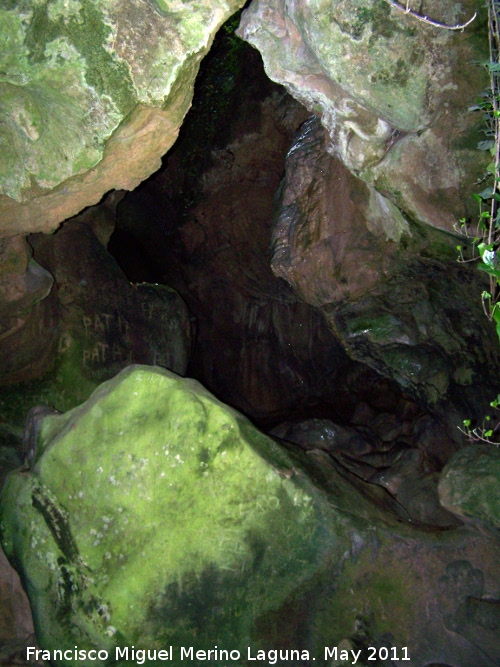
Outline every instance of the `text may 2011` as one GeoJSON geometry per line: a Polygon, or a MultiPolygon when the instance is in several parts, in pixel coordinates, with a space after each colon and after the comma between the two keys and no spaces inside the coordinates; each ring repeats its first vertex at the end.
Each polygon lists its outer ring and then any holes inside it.
{"type": "MultiPolygon", "coordinates": [[[[236,663],[244,657],[250,662],[263,663],[270,665],[287,662],[308,662],[317,660],[307,650],[285,649],[277,649],[257,650],[247,647],[246,656],[242,656],[242,652],[238,650],[219,649],[216,645],[213,649],[203,650],[181,646],[175,652],[180,651],[178,656],[181,661],[214,662],[226,661],[236,663]]],[[[72,662],[85,661],[107,662],[110,656],[108,651],[104,649],[80,649],[76,646],[71,649],[61,650],[57,649],[51,650],[39,649],[35,647],[27,647],[27,660],[62,661],[72,662]]],[[[114,651],[115,661],[125,660],[135,662],[139,665],[153,661],[174,661],[174,648],[171,646],[166,649],[141,649],[133,647],[116,647],[114,651]]],[[[367,647],[365,660],[372,661],[391,659],[393,661],[409,661],[408,650],[405,646],[399,650],[394,647],[390,648],[382,647],[367,647]]],[[[323,659],[328,661],[335,660],[348,661],[353,665],[357,664],[362,652],[361,650],[347,650],[334,647],[324,647],[323,659]]]]}

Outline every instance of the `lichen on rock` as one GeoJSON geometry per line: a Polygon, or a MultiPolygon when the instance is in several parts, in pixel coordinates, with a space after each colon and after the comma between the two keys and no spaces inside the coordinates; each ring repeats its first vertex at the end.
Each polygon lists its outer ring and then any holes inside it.
{"type": "Polygon", "coordinates": [[[2,160],[0,164],[0,208],[2,219],[1,233],[48,231],[86,206],[98,202],[104,193],[114,188],[133,188],[159,166],[159,160],[172,144],[191,101],[193,84],[201,58],[205,55],[218,28],[242,3],[191,3],[100,0],[41,0],[34,3],[5,2],[0,5],[0,37],[7,46],[0,55],[0,104],[2,160]],[[126,155],[120,152],[120,143],[126,138],[130,142],[126,155]],[[136,115],[146,106],[150,113],[142,115],[136,115]],[[149,147],[146,152],[135,145],[145,144],[149,147]],[[158,118],[151,125],[151,112],[158,118]],[[109,143],[111,137],[119,138],[119,142],[109,143]],[[124,164],[116,164],[116,155],[124,164]]]}
{"type": "Polygon", "coordinates": [[[288,479],[295,475],[287,456],[239,415],[219,402],[197,383],[159,368],[132,366],[99,387],[86,403],[63,415],[46,416],[39,429],[38,454],[32,471],[13,473],[7,480],[1,499],[2,542],[8,556],[18,561],[26,581],[40,643],[48,649],[74,645],[108,647],[116,642],[163,648],[170,643],[180,645],[196,638],[200,648],[220,642],[237,646],[250,642],[258,617],[280,607],[297,588],[306,584],[333,540],[324,523],[328,509],[305,478],[288,479]]]}

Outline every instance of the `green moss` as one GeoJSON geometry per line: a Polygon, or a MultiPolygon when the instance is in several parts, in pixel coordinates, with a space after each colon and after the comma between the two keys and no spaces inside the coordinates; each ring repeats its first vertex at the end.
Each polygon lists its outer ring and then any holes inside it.
{"type": "Polygon", "coordinates": [[[387,39],[390,39],[396,31],[400,31],[401,29],[399,24],[391,18],[391,9],[387,2],[383,0],[377,0],[373,3],[373,7],[371,19],[371,30],[370,43],[382,36],[387,39]]]}
{"type": "Polygon", "coordinates": [[[115,62],[105,47],[109,29],[93,4],[85,0],[82,4],[81,16],[70,12],[69,17],[57,14],[55,19],[50,18],[47,4],[36,4],[32,9],[31,23],[27,24],[14,12],[0,11],[0,38],[8,40],[9,50],[0,60],[0,121],[2,128],[0,143],[3,158],[0,167],[0,189],[11,197],[20,198],[23,189],[30,186],[32,174],[40,187],[53,187],[76,172],[93,166],[101,159],[104,142],[126,113],[134,106],[133,90],[129,74],[124,62],[115,62]]]}
{"type": "Polygon", "coordinates": [[[409,65],[402,59],[398,59],[394,67],[390,69],[382,68],[377,72],[369,77],[373,84],[378,82],[384,85],[397,85],[404,86],[407,84],[410,74],[409,65]]]}
{"type": "Polygon", "coordinates": [[[97,389],[84,405],[45,420],[41,428],[40,456],[31,475],[11,474],[1,500],[4,547],[23,567],[42,646],[102,644],[110,633],[129,644],[135,642],[163,648],[166,642],[178,645],[195,639],[199,649],[219,641],[235,647],[250,643],[255,619],[279,607],[299,587],[311,579],[332,539],[324,523],[327,511],[303,477],[296,484],[273,469],[288,459],[274,444],[233,411],[221,404],[197,383],[156,368],[131,367],[97,389]],[[98,616],[96,610],[106,605],[107,614],[98,616]]]}
{"type": "Polygon", "coordinates": [[[0,387],[0,409],[4,423],[9,426],[5,430],[4,435],[0,434],[0,444],[10,445],[15,444],[20,447],[26,416],[29,410],[36,405],[46,405],[62,412],[69,410],[88,398],[98,383],[89,379],[81,373],[81,363],[82,353],[79,345],[73,343],[58,359],[54,368],[41,379],[9,386],[0,387]]]}
{"type": "Polygon", "coordinates": [[[32,63],[43,63],[47,56],[47,49],[55,39],[65,38],[81,57],[83,75],[88,86],[92,86],[100,96],[106,95],[113,100],[122,115],[129,113],[135,104],[134,88],[127,65],[106,48],[111,31],[102,12],[89,0],[81,0],[79,14],[71,10],[68,15],[49,13],[49,4],[38,5],[34,8],[32,21],[26,35],[26,43],[32,63]]]}
{"type": "Polygon", "coordinates": [[[398,335],[401,329],[401,324],[398,319],[389,313],[383,314],[376,316],[370,316],[350,317],[348,323],[348,330],[351,337],[361,336],[359,335],[367,336],[370,340],[381,342],[389,340],[398,335]]]}
{"type": "Polygon", "coordinates": [[[0,33],[3,43],[0,52],[0,81],[11,81],[15,83],[23,82],[21,78],[27,59],[28,53],[23,41],[24,39],[22,23],[19,17],[14,13],[0,8],[0,33]]]}

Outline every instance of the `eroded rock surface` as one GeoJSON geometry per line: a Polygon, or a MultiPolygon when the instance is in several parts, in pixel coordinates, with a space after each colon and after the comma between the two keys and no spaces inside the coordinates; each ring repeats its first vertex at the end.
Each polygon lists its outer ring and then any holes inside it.
{"type": "Polygon", "coordinates": [[[56,342],[53,305],[52,300],[47,298],[51,291],[54,280],[52,275],[33,259],[31,247],[22,236],[0,239],[0,384],[10,383],[39,376],[50,366],[56,342]]]}
{"type": "Polygon", "coordinates": [[[324,150],[324,130],[314,118],[304,125],[287,157],[285,177],[280,189],[273,235],[272,267],[275,274],[285,279],[304,301],[322,310],[332,330],[354,358],[395,381],[421,405],[453,427],[453,440],[459,437],[456,427],[467,416],[481,418],[492,397],[497,395],[499,353],[496,332],[482,313],[479,296],[487,284],[474,266],[457,264],[454,238],[409,220],[388,200],[350,173],[342,163],[324,150]]]}
{"type": "MultiPolygon", "coordinates": [[[[272,436],[293,444],[312,455],[327,455],[342,473],[377,505],[391,512],[403,521],[423,527],[440,529],[456,527],[461,524],[459,519],[440,505],[437,484],[442,465],[439,455],[446,459],[455,448],[444,428],[434,423],[433,438],[426,440],[421,433],[422,422],[431,420],[429,416],[413,417],[412,422],[400,423],[399,428],[391,432],[387,425],[387,418],[394,423],[397,419],[392,414],[381,414],[361,424],[359,418],[356,427],[341,426],[328,419],[314,419],[280,424],[269,432],[272,436]]],[[[396,415],[403,416],[401,411],[396,410],[396,415]]]]}
{"type": "Polygon", "coordinates": [[[442,474],[439,485],[440,498],[443,505],[459,515],[478,519],[498,526],[498,517],[500,505],[500,452],[499,447],[491,444],[475,444],[461,450],[449,461],[442,474]]]}
{"type": "Polygon", "coordinates": [[[465,31],[449,31],[433,27],[391,6],[385,0],[354,2],[315,0],[278,1],[256,0],[244,12],[238,34],[260,50],[269,77],[284,85],[292,95],[320,117],[329,135],[328,150],[336,156],[354,173],[383,193],[412,217],[442,229],[453,230],[458,220],[474,213],[470,196],[476,183],[485,173],[487,157],[477,150],[482,119],[467,111],[487,86],[487,78],[476,63],[489,57],[484,13],[473,0],[465,0],[461,3],[430,1],[425,8],[425,16],[452,25],[467,21],[477,9],[479,14],[465,31]]]}
{"type": "Polygon", "coordinates": [[[387,647],[401,657],[405,646],[413,665],[445,664],[494,667],[499,656],[493,640],[498,598],[498,535],[485,523],[479,532],[473,523],[442,533],[428,533],[398,523],[391,513],[365,499],[345,477],[325,451],[285,450],[255,429],[246,419],[214,398],[201,385],[158,368],[132,366],[98,388],[86,403],[63,415],[46,416],[39,428],[37,457],[31,470],[11,473],[0,497],[3,547],[25,582],[36,623],[41,648],[107,649],[114,663],[116,646],[157,649],[173,646],[173,666],[182,666],[180,646],[201,650],[216,646],[241,651],[243,663],[248,650],[296,649],[307,653],[290,661],[292,665],[332,664],[323,648],[349,644],[365,650],[358,664],[370,665],[366,646],[387,647]]]}
{"type": "Polygon", "coordinates": [[[171,285],[182,295],[196,319],[196,342],[189,371],[223,400],[258,420],[280,420],[293,411],[304,414],[327,405],[341,412],[352,410],[347,395],[356,382],[357,368],[342,350],[320,313],[301,301],[284,281],[274,276],[269,265],[269,249],[274,195],[279,186],[286,154],[295,131],[308,114],[303,107],[265,77],[256,52],[238,40],[239,78],[230,85],[226,100],[220,100],[226,81],[225,63],[231,52],[216,48],[204,65],[197,97],[198,114],[189,114],[178,143],[166,157],[164,168],[137,190],[127,195],[117,206],[117,227],[108,247],[132,280],[156,280],[171,285]],[[219,133],[211,133],[214,121],[219,123],[219,133]]]}
{"type": "Polygon", "coordinates": [[[132,189],[159,167],[161,157],[173,143],[191,101],[193,84],[201,60],[208,50],[217,29],[242,4],[237,2],[200,2],[195,5],[161,0],[155,1],[77,0],[70,3],[46,0],[28,6],[24,3],[5,3],[0,10],[0,36],[6,47],[1,51],[0,104],[2,159],[0,169],[0,236],[52,230],[88,205],[95,204],[111,189],[132,189]]]}
{"type": "Polygon", "coordinates": [[[54,284],[51,294],[25,314],[27,324],[0,342],[0,349],[5,359],[3,370],[10,371],[0,387],[0,403],[2,411],[0,442],[19,451],[22,439],[22,427],[28,410],[39,403],[61,410],[66,410],[85,400],[100,382],[114,376],[119,370],[132,363],[159,364],[183,375],[186,371],[191,349],[191,319],[185,304],[177,292],[164,285],[131,284],[88,225],[76,220],[66,222],[53,236],[40,235],[29,237],[47,286],[43,294],[54,284]]]}

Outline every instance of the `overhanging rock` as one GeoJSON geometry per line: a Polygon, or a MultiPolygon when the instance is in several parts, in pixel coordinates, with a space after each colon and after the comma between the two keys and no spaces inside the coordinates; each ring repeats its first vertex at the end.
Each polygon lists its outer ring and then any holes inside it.
{"type": "Polygon", "coordinates": [[[223,22],[243,4],[240,0],[201,0],[195,3],[183,3],[167,0],[70,0],[42,0],[25,7],[25,3],[11,3],[0,8],[0,39],[4,45],[0,58],[0,237],[54,230],[59,223],[98,201],[110,189],[133,189],[160,166],[160,158],[172,145],[191,102],[194,82],[201,59],[207,53],[216,32],[223,22]]]}

